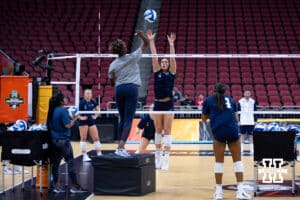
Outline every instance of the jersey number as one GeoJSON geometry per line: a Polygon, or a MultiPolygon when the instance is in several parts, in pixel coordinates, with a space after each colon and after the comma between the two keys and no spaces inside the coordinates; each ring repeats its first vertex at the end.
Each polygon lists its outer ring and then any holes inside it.
{"type": "Polygon", "coordinates": [[[225,97],[225,102],[226,108],[231,109],[231,106],[230,101],[228,97],[225,97]]]}

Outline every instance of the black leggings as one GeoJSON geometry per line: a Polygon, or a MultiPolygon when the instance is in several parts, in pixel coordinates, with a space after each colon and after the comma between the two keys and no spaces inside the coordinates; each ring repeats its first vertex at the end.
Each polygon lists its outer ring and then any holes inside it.
{"type": "Polygon", "coordinates": [[[120,119],[118,127],[118,140],[122,140],[126,142],[127,139],[130,133],[131,128],[133,119],[134,118],[138,100],[138,86],[134,84],[122,84],[116,87],[116,102],[119,113],[120,119]]]}
{"type": "Polygon", "coordinates": [[[68,174],[72,181],[72,183],[78,185],[74,163],[73,150],[70,141],[64,140],[62,140],[52,139],[52,149],[53,155],[52,160],[53,164],[52,167],[53,179],[54,183],[58,183],[59,170],[59,166],[62,159],[63,158],[64,158],[67,164],[68,168],[68,174]]]}

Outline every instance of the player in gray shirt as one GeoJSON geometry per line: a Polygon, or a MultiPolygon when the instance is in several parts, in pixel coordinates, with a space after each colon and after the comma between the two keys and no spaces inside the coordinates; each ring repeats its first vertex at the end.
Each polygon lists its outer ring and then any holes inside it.
{"type": "Polygon", "coordinates": [[[125,157],[131,156],[125,149],[125,144],[130,132],[133,119],[135,114],[138,97],[138,88],[141,84],[140,74],[139,67],[137,63],[141,57],[142,53],[147,47],[149,42],[146,36],[141,31],[137,31],[136,34],[138,36],[142,39],[143,43],[138,49],[130,54],[126,54],[127,52],[127,47],[124,41],[119,39],[114,41],[110,44],[109,49],[113,54],[118,54],[118,56],[110,65],[108,73],[108,76],[111,82],[111,84],[115,86],[115,92],[116,102],[119,113],[120,118],[118,128],[118,141],[119,139],[118,147],[115,152],[115,154],[125,157]]]}

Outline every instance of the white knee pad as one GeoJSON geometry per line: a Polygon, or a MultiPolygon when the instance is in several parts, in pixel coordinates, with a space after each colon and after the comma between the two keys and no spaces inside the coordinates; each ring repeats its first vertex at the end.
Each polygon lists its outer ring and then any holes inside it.
{"type": "Polygon", "coordinates": [[[95,149],[98,150],[101,148],[101,144],[100,141],[97,141],[93,143],[95,149]]]}
{"type": "Polygon", "coordinates": [[[223,173],[223,167],[224,163],[216,162],[214,168],[214,172],[217,173],[223,173]]]}
{"type": "Polygon", "coordinates": [[[164,146],[169,147],[171,146],[172,142],[172,137],[169,133],[168,135],[164,135],[164,146]]]}
{"type": "Polygon", "coordinates": [[[162,138],[162,134],[156,133],[155,134],[155,139],[154,140],[155,144],[159,145],[160,143],[161,145],[162,138]]]}
{"type": "Polygon", "coordinates": [[[238,161],[234,163],[234,171],[237,172],[244,172],[244,167],[242,161],[238,161]]]}
{"type": "Polygon", "coordinates": [[[86,152],[86,142],[82,141],[80,141],[80,147],[82,151],[82,152],[86,152]]]}

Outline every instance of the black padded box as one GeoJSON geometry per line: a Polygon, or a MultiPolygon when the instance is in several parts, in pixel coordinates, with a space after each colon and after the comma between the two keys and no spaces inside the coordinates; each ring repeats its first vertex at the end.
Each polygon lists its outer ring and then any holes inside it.
{"type": "Polygon", "coordinates": [[[148,193],[155,192],[156,188],[156,180],[154,156],[153,154],[133,154],[129,157],[126,158],[118,156],[113,153],[109,153],[99,157],[92,157],[92,163],[94,170],[94,195],[124,195],[137,196],[144,195],[148,193]]]}
{"type": "Polygon", "coordinates": [[[287,132],[280,131],[266,132],[268,131],[260,132],[255,131],[253,136],[254,150],[254,161],[260,161],[265,158],[281,158],[286,161],[294,161],[296,158],[296,146],[295,131],[285,131],[287,132]]]}
{"type": "Polygon", "coordinates": [[[50,135],[49,135],[48,131],[20,131],[12,132],[8,131],[3,133],[2,132],[2,136],[3,142],[2,149],[1,160],[10,160],[10,163],[18,165],[31,166],[36,165],[38,161],[47,161],[49,156],[50,135]]]}

